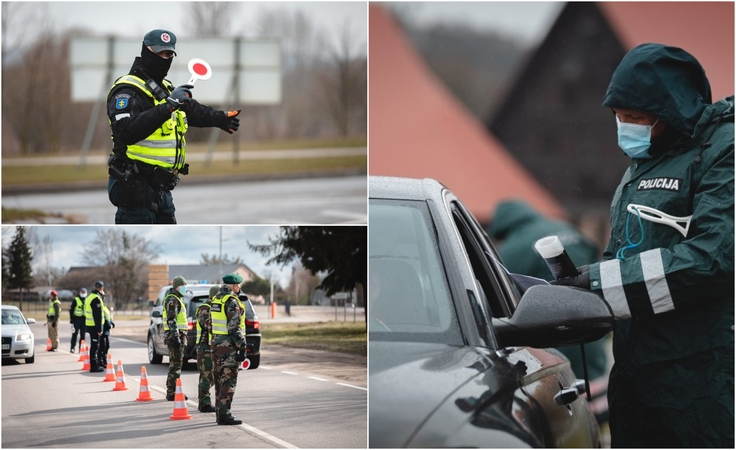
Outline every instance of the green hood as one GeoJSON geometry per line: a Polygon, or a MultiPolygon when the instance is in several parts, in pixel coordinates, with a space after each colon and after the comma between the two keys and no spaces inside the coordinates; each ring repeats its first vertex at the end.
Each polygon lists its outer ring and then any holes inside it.
{"type": "Polygon", "coordinates": [[[501,202],[496,209],[491,223],[487,231],[490,237],[496,239],[504,239],[508,232],[523,225],[540,219],[541,215],[524,202],[519,200],[501,202]]]}
{"type": "Polygon", "coordinates": [[[692,136],[694,129],[706,106],[712,103],[711,92],[709,82],[702,67],[694,57],[680,48],[665,46],[661,44],[648,43],[639,45],[628,52],[614,72],[603,102],[604,107],[632,109],[649,114],[661,119],[676,130],[687,136],[692,136]]]}

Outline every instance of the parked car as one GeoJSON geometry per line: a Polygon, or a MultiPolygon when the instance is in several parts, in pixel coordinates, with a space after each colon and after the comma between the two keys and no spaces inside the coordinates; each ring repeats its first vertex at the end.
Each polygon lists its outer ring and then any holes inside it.
{"type": "MultiPolygon", "coordinates": [[[[163,301],[170,286],[161,287],[157,299],[150,303],[153,307],[147,340],[149,361],[153,364],[161,364],[163,356],[168,357],[168,348],[163,339],[164,331],[162,315],[163,301]]],[[[187,291],[182,299],[185,305],[188,324],[188,342],[184,354],[184,363],[191,359],[196,360],[196,309],[207,300],[211,284],[202,284],[200,285],[187,285],[187,291]]],[[[260,363],[260,350],[261,344],[260,323],[251,302],[242,293],[240,298],[246,307],[246,332],[247,356],[251,364],[249,369],[256,369],[260,363]]]]}
{"type": "Polygon", "coordinates": [[[35,341],[33,333],[28,325],[37,322],[32,318],[26,319],[20,310],[16,306],[2,305],[1,309],[2,337],[2,359],[24,359],[26,363],[35,363],[34,345],[35,341]]]}
{"type": "Polygon", "coordinates": [[[585,382],[576,379],[564,354],[550,347],[592,341],[606,334],[612,327],[613,317],[603,299],[590,292],[561,286],[537,285],[522,292],[502,266],[491,241],[471,213],[451,191],[437,181],[381,177],[369,177],[369,307],[369,447],[600,447],[599,428],[584,396],[585,382]]]}

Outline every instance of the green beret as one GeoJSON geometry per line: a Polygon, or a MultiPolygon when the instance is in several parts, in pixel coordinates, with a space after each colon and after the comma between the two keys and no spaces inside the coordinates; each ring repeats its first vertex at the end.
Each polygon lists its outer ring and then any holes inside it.
{"type": "Polygon", "coordinates": [[[243,282],[243,277],[235,273],[230,273],[232,274],[225,275],[223,278],[223,282],[226,284],[238,284],[243,282]]]}

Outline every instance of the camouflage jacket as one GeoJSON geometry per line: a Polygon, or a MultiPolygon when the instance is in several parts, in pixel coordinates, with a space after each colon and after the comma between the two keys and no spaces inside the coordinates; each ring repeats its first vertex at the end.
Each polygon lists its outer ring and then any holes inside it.
{"type": "MultiPolygon", "coordinates": [[[[213,335],[211,347],[213,354],[213,358],[219,358],[223,367],[234,367],[240,364],[233,358],[239,349],[245,350],[246,346],[246,341],[240,326],[240,316],[245,313],[241,308],[237,298],[231,297],[226,302],[224,306],[227,319],[228,335],[213,335]]],[[[227,294],[222,292],[217,295],[220,297],[227,294]]]]}
{"type": "Polygon", "coordinates": [[[210,307],[212,303],[210,299],[208,301],[198,307],[196,315],[197,315],[196,319],[201,329],[201,337],[199,342],[197,345],[197,352],[211,352],[210,340],[212,333],[212,324],[211,320],[210,307]]]}
{"type": "Polygon", "coordinates": [[[164,307],[166,311],[167,318],[166,319],[169,330],[164,330],[164,342],[169,343],[172,336],[176,334],[186,336],[188,329],[180,330],[179,331],[176,319],[181,306],[177,295],[173,289],[166,294],[164,301],[164,307]]]}

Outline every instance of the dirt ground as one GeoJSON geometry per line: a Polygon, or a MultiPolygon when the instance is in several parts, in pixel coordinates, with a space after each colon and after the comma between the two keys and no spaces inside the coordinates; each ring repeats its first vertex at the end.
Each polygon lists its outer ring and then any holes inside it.
{"type": "MultiPolygon", "coordinates": [[[[319,376],[328,377],[363,386],[367,386],[367,357],[345,353],[296,348],[280,345],[263,345],[261,349],[261,365],[274,368],[319,376]]],[[[138,342],[146,343],[148,323],[144,322],[140,324],[127,324],[120,323],[113,331],[113,336],[138,342]]]]}

